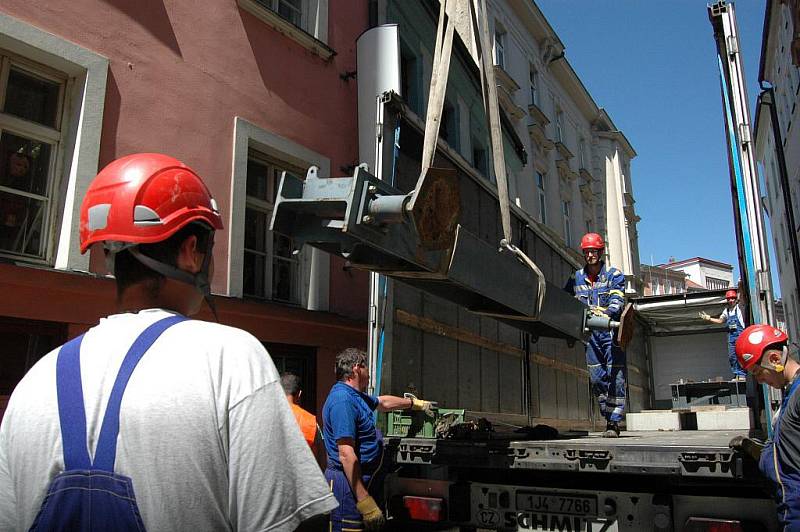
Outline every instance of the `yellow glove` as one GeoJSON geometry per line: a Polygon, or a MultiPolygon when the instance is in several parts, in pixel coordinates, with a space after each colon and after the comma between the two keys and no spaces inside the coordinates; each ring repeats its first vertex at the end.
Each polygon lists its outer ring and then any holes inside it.
{"type": "Polygon", "coordinates": [[[598,316],[605,316],[605,314],[602,309],[596,306],[590,306],[590,310],[591,314],[598,316]]]}
{"type": "Polygon", "coordinates": [[[380,530],[385,525],[385,518],[381,510],[377,505],[373,497],[367,496],[364,500],[358,501],[356,505],[359,512],[361,513],[364,527],[365,530],[372,531],[380,530]]]}
{"type": "Polygon", "coordinates": [[[430,401],[426,401],[419,399],[414,395],[410,393],[405,393],[404,398],[411,399],[412,403],[412,410],[420,411],[424,412],[427,416],[431,417],[435,417],[433,410],[436,403],[430,401]]]}
{"type": "Polygon", "coordinates": [[[700,318],[707,321],[710,319],[710,315],[703,311],[700,311],[698,314],[700,318]]]}

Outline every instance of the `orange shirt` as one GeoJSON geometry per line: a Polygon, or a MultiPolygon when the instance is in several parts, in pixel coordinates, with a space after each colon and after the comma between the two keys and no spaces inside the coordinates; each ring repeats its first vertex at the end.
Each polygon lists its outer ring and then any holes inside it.
{"type": "Polygon", "coordinates": [[[295,417],[303,435],[309,446],[313,449],[313,445],[316,437],[317,427],[316,417],[314,415],[295,404],[290,404],[295,417]]]}

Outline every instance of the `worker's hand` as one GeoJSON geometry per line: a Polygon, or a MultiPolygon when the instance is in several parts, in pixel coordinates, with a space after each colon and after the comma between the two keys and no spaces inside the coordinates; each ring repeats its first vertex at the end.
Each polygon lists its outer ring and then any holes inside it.
{"type": "Polygon", "coordinates": [[[703,311],[700,311],[698,314],[699,317],[704,320],[707,321],[710,319],[710,315],[703,311]]]}
{"type": "Polygon", "coordinates": [[[760,458],[764,446],[763,442],[741,435],[740,435],[733,438],[729,443],[729,447],[734,450],[744,453],[752,458],[757,462],[760,458]]]}
{"type": "Polygon", "coordinates": [[[436,402],[422,400],[417,398],[416,396],[410,393],[404,393],[405,398],[411,399],[412,403],[412,410],[420,411],[424,412],[427,416],[431,417],[435,417],[433,410],[436,405],[436,402]]]}
{"type": "Polygon", "coordinates": [[[373,497],[369,496],[356,503],[358,511],[361,513],[365,531],[376,531],[381,529],[385,523],[385,518],[381,510],[377,505],[373,497]]]}
{"type": "Polygon", "coordinates": [[[603,316],[607,315],[605,313],[600,307],[596,306],[590,306],[589,309],[591,314],[598,316],[603,316]]]}

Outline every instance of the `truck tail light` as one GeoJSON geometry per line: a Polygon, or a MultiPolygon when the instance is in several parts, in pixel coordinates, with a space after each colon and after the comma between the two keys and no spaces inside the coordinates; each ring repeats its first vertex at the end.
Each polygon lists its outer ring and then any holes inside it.
{"type": "Polygon", "coordinates": [[[690,517],[687,521],[684,530],[687,532],[744,532],[744,528],[739,520],[731,520],[695,517],[690,517]]]}
{"type": "Polygon", "coordinates": [[[445,518],[444,505],[444,500],[441,498],[436,498],[413,496],[403,496],[403,505],[407,510],[410,518],[414,520],[433,522],[437,522],[441,521],[445,518]]]}

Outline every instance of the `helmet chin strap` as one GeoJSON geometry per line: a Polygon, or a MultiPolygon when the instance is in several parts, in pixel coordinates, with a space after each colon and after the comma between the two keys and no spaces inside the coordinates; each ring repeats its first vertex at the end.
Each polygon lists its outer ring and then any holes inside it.
{"type": "Polygon", "coordinates": [[[202,265],[200,271],[194,274],[154,259],[143,254],[138,249],[138,245],[128,248],[131,255],[144,265],[168,278],[194,286],[201,294],[214,315],[215,321],[219,322],[215,304],[211,296],[209,276],[209,271],[214,241],[214,232],[211,231],[207,242],[202,265]]]}

